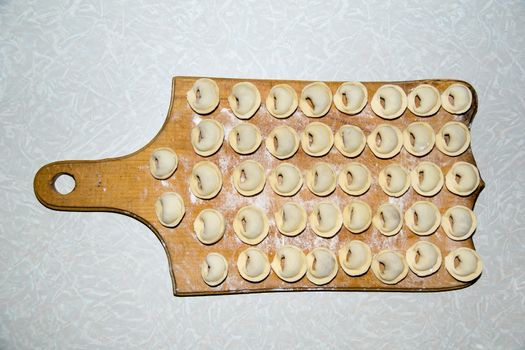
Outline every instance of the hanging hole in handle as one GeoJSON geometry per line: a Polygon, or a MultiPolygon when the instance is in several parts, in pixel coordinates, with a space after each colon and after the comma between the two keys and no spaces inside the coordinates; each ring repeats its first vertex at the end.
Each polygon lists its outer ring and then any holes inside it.
{"type": "Polygon", "coordinates": [[[70,193],[75,189],[76,183],[75,179],[74,178],[71,174],[65,173],[61,173],[56,175],[53,179],[52,183],[54,190],[63,195],[66,195],[70,193]]]}

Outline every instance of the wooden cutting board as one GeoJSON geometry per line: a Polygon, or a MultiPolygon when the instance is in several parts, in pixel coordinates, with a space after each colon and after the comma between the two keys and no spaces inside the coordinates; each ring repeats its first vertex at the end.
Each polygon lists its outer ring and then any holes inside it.
{"type": "MultiPolygon", "coordinates": [[[[254,197],[244,197],[236,192],[231,181],[233,167],[246,159],[255,159],[267,169],[267,174],[281,162],[269,154],[263,143],[254,154],[245,156],[235,153],[226,141],[217,153],[207,158],[219,166],[223,175],[223,187],[218,196],[210,200],[201,200],[192,195],[189,189],[189,180],[193,165],[204,158],[195,154],[190,141],[190,130],[203,118],[213,118],[223,124],[226,138],[231,128],[241,122],[231,111],[227,99],[233,85],[241,81],[251,81],[260,91],[263,103],[258,111],[249,121],[260,128],[263,138],[277,125],[288,125],[300,133],[310,121],[320,121],[330,126],[334,132],[343,124],[358,125],[367,136],[378,124],[387,123],[404,130],[409,123],[416,121],[428,122],[436,132],[448,121],[459,121],[470,127],[477,110],[477,93],[468,83],[462,82],[472,91],[473,99],[472,107],[464,115],[451,115],[442,108],[434,116],[425,118],[417,117],[408,110],[398,119],[387,121],[376,116],[368,103],[362,112],[355,116],[345,115],[332,106],[328,114],[321,119],[309,119],[298,109],[289,119],[275,119],[267,111],[264,102],[271,87],[279,83],[288,83],[300,95],[302,88],[310,81],[247,80],[214,78],[220,89],[220,104],[214,112],[207,116],[199,116],[187,105],[186,94],[198,77],[174,77],[172,85],[171,103],[165,123],[155,138],[141,149],[126,156],[92,161],[87,160],[54,162],[44,166],[37,172],[34,181],[34,191],[39,201],[48,208],[67,211],[101,211],[121,213],[140,220],[156,234],[164,247],[168,258],[175,295],[198,295],[253,292],[314,290],[363,291],[439,291],[463,288],[473,283],[459,282],[449,275],[443,265],[435,274],[422,278],[409,271],[408,276],[396,285],[383,284],[369,271],[361,277],[350,277],[340,268],[334,280],[325,286],[316,286],[304,277],[296,283],[283,282],[273,271],[262,283],[252,283],[244,280],[237,271],[236,264],[238,254],[249,246],[237,239],[232,226],[233,218],[238,209],[249,204],[254,204],[266,211],[270,224],[270,234],[257,246],[267,253],[270,261],[278,248],[285,244],[294,244],[307,252],[316,247],[326,247],[335,252],[348,240],[359,239],[369,244],[374,254],[385,248],[404,251],[418,240],[427,240],[437,245],[444,256],[458,247],[474,248],[472,240],[454,241],[448,238],[440,226],[435,234],[424,237],[416,236],[404,225],[400,233],[391,237],[384,236],[372,226],[361,234],[352,234],[344,226],[335,237],[328,239],[318,237],[309,227],[297,237],[285,237],[278,232],[273,215],[284,202],[292,200],[302,203],[308,214],[322,199],[329,199],[338,204],[341,210],[352,198],[338,187],[333,194],[325,198],[314,196],[304,185],[296,196],[289,198],[275,195],[268,182],[262,192],[254,197]],[[213,208],[223,212],[227,222],[225,235],[217,244],[207,246],[199,242],[193,231],[193,222],[201,209],[213,208]],[[166,228],[158,222],[153,205],[161,194],[169,191],[174,191],[182,195],[187,211],[177,228],[166,228]],[[179,155],[179,164],[175,174],[167,180],[159,181],[150,176],[149,159],[152,151],[160,147],[170,147],[179,155]],[[217,287],[210,287],[203,282],[200,273],[200,264],[209,252],[220,252],[229,262],[229,272],[226,281],[217,287]],[[54,182],[60,174],[70,174],[77,184],[71,193],[62,196],[55,188],[54,182]]],[[[332,163],[337,172],[348,162],[355,161],[365,164],[371,171],[373,180],[371,188],[359,198],[369,203],[374,213],[381,203],[395,203],[404,212],[417,200],[431,200],[440,210],[441,214],[454,205],[463,205],[472,209],[484,184],[483,180],[472,195],[465,197],[454,195],[444,186],[440,193],[430,198],[420,196],[411,187],[401,198],[389,198],[382,190],[377,182],[379,171],[390,163],[399,163],[410,171],[421,161],[430,161],[439,165],[445,175],[456,160],[476,164],[470,148],[457,158],[444,155],[436,147],[425,157],[414,157],[404,149],[392,159],[383,160],[376,157],[367,146],[360,156],[351,160],[341,155],[334,146],[326,157],[318,158],[309,157],[300,147],[296,155],[286,161],[297,165],[304,173],[316,160],[332,163]]],[[[424,83],[433,85],[441,92],[457,80],[422,80],[392,83],[401,87],[407,94],[418,85],[424,83]]],[[[387,82],[365,82],[370,101],[376,90],[387,82]]],[[[334,94],[341,82],[327,82],[334,94]]]]}

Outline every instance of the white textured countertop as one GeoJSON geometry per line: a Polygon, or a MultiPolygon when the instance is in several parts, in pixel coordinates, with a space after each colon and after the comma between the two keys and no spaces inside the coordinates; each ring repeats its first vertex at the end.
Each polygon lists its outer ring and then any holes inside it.
{"type": "Polygon", "coordinates": [[[361,348],[493,348],[516,349],[525,347],[525,216],[523,212],[525,157],[525,4],[521,1],[499,4],[491,1],[401,2],[289,2],[192,2],[124,3],[120,1],[23,1],[5,0],[0,2],[0,229],[0,349],[77,348],[155,349],[160,348],[346,348],[353,344],[361,348]],[[176,75],[325,80],[404,80],[426,78],[457,78],[472,82],[479,95],[479,110],[472,127],[473,150],[486,185],[475,208],[479,223],[474,242],[486,265],[480,281],[465,290],[441,293],[285,293],[183,298],[173,297],[166,256],[158,240],[142,223],[121,215],[98,213],[70,213],[50,211],[38,203],[32,192],[33,176],[40,166],[58,159],[92,159],[124,155],[141,147],[157,133],[167,112],[172,78],[176,75]]]}

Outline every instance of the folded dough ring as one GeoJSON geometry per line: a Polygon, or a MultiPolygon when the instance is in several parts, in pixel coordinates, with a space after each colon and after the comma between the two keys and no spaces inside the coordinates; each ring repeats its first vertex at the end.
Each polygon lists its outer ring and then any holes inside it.
{"type": "Polygon", "coordinates": [[[470,238],[476,229],[477,225],[477,219],[473,211],[465,206],[458,205],[448,209],[443,215],[442,218],[441,225],[447,236],[452,240],[459,241],[470,238]]]}
{"type": "Polygon", "coordinates": [[[267,137],[265,142],[267,150],[275,157],[279,159],[285,159],[289,158],[294,155],[297,151],[299,146],[299,137],[296,131],[288,126],[282,125],[276,127],[271,131],[267,137]]]}
{"type": "Polygon", "coordinates": [[[406,250],[406,260],[409,267],[415,274],[421,277],[429,276],[439,270],[442,263],[442,256],[438,247],[432,243],[427,241],[418,241],[406,250]]]}
{"type": "Polygon", "coordinates": [[[256,283],[260,282],[266,278],[269,274],[271,269],[269,261],[267,256],[261,249],[254,247],[250,247],[240,253],[237,262],[237,267],[240,274],[247,281],[256,283]]]}
{"type": "Polygon", "coordinates": [[[456,83],[451,85],[445,90],[441,96],[442,104],[443,108],[448,112],[452,114],[460,114],[464,113],[470,109],[472,102],[472,93],[469,88],[462,84],[456,83]]]}
{"type": "Polygon", "coordinates": [[[375,114],[384,119],[396,119],[402,115],[407,107],[407,97],[403,89],[396,85],[388,84],[381,86],[374,95],[371,102],[371,108],[375,114]]]}
{"type": "Polygon", "coordinates": [[[344,125],[339,128],[335,135],[334,142],[336,147],[343,156],[352,158],[360,155],[364,149],[366,145],[366,138],[363,132],[359,127],[352,125],[344,125]]]}
{"type": "Polygon", "coordinates": [[[354,162],[355,163],[350,163],[343,167],[339,175],[338,180],[339,185],[344,192],[350,195],[359,196],[367,192],[370,187],[372,179],[370,172],[366,166],[362,164],[354,162]]]}
{"type": "Polygon", "coordinates": [[[291,245],[283,245],[276,253],[271,264],[272,269],[277,275],[281,279],[286,282],[292,283],[301,279],[305,274],[307,269],[306,258],[302,250],[295,246],[291,245]]]}
{"type": "Polygon", "coordinates": [[[258,149],[262,141],[261,133],[259,129],[256,125],[246,122],[237,125],[231,130],[228,136],[228,141],[230,145],[236,153],[244,155],[253,153],[258,149]]]}
{"type": "Polygon", "coordinates": [[[149,165],[150,171],[152,176],[157,179],[162,180],[168,179],[175,171],[177,167],[178,163],[178,158],[176,153],[170,148],[166,147],[161,147],[163,148],[158,148],[153,151],[150,157],[149,165]]]}
{"type": "Polygon", "coordinates": [[[337,184],[337,180],[336,175],[331,165],[325,162],[318,162],[307,172],[306,177],[306,184],[309,190],[313,193],[318,196],[327,196],[335,190],[337,184]]]}
{"type": "Polygon", "coordinates": [[[461,247],[449,253],[445,258],[445,266],[450,275],[456,279],[463,282],[469,282],[479,277],[483,268],[483,264],[481,259],[477,252],[469,248],[461,247]]]}
{"type": "Polygon", "coordinates": [[[246,160],[238,165],[234,168],[232,176],[233,182],[235,188],[241,195],[246,196],[252,196],[257,194],[261,192],[264,188],[266,181],[265,170],[261,164],[253,160],[246,160]]]}
{"type": "Polygon", "coordinates": [[[366,202],[358,200],[354,200],[345,207],[343,211],[343,223],[346,228],[351,232],[355,234],[361,233],[368,229],[371,224],[372,220],[372,211],[370,207],[366,202]]]}
{"type": "Polygon", "coordinates": [[[309,123],[301,135],[301,144],[303,149],[308,155],[313,156],[321,156],[325,155],[329,152],[333,145],[334,139],[331,128],[326,125],[326,124],[318,122],[309,123]]]}
{"type": "Polygon", "coordinates": [[[219,103],[219,88],[217,84],[212,79],[204,78],[196,80],[191,89],[187,93],[187,100],[189,105],[196,113],[205,115],[210,113],[214,111],[219,103]]]}
{"type": "Polygon", "coordinates": [[[315,82],[305,86],[302,91],[299,102],[299,107],[302,111],[307,117],[318,118],[324,116],[329,110],[331,106],[332,98],[332,94],[330,89],[325,83],[321,82],[315,82]]]}
{"type": "Polygon", "coordinates": [[[319,236],[325,238],[330,238],[334,236],[338,233],[341,228],[343,221],[342,214],[340,210],[336,204],[330,201],[323,201],[316,205],[309,217],[310,226],[315,233],[319,236]]]}
{"type": "Polygon", "coordinates": [[[412,186],[417,193],[423,196],[434,196],[440,191],[443,186],[444,182],[444,178],[443,174],[441,170],[435,163],[425,161],[419,163],[412,171],[410,175],[411,181],[412,186]]]}
{"type": "Polygon", "coordinates": [[[190,178],[190,191],[197,197],[203,199],[210,199],[216,196],[220,191],[222,187],[222,176],[218,166],[209,161],[201,161],[194,165],[192,170],[192,174],[190,178]]]}
{"type": "Polygon", "coordinates": [[[465,152],[468,148],[470,144],[471,140],[471,136],[469,131],[465,124],[458,122],[448,122],[440,129],[436,136],[436,145],[439,150],[443,153],[449,156],[457,156],[465,152]]]}
{"type": "Polygon", "coordinates": [[[259,208],[253,205],[248,205],[238,210],[233,222],[233,227],[234,231],[240,240],[246,244],[255,245],[261,242],[268,235],[269,229],[268,219],[263,211],[259,208]]]}
{"type": "Polygon", "coordinates": [[[175,227],[179,224],[183,217],[185,213],[185,208],[183,200],[179,194],[174,192],[166,192],[159,197],[155,203],[155,210],[157,217],[159,221],[163,226],[171,228],[175,227]]]}
{"type": "Polygon", "coordinates": [[[334,103],[337,109],[343,113],[351,115],[359,114],[363,109],[366,105],[368,101],[368,95],[366,87],[362,83],[358,82],[345,82],[340,85],[337,90],[333,98],[334,103]]]}
{"type": "Polygon", "coordinates": [[[209,156],[217,152],[222,145],[224,138],[224,130],[222,125],[214,119],[206,119],[201,121],[200,121],[198,125],[192,128],[190,138],[191,138],[191,142],[195,152],[199,155],[204,157],[209,156]]]}
{"type": "Polygon", "coordinates": [[[256,86],[249,82],[241,82],[234,85],[229,96],[228,97],[228,101],[233,112],[237,118],[242,119],[249,119],[256,113],[260,106],[261,102],[261,97],[259,92],[256,86]]]}
{"type": "Polygon", "coordinates": [[[433,115],[438,112],[441,106],[440,92],[436,88],[431,85],[427,84],[421,84],[412,90],[408,95],[408,108],[411,112],[417,116],[423,117],[427,117],[433,115]]]}
{"type": "Polygon", "coordinates": [[[287,202],[274,214],[275,218],[275,222],[278,229],[281,234],[292,237],[296,236],[302,232],[306,228],[307,218],[307,214],[303,206],[297,203],[293,202],[287,202]]]}
{"type": "Polygon", "coordinates": [[[369,147],[372,151],[376,157],[384,159],[391,158],[398,154],[400,152],[403,145],[403,136],[400,130],[396,127],[391,125],[385,124],[379,124],[369,135],[367,139],[367,143],[369,147]]]}
{"type": "Polygon", "coordinates": [[[409,268],[405,259],[404,255],[398,252],[390,250],[382,250],[373,257],[371,267],[374,274],[380,281],[386,284],[397,284],[407,276],[409,268]]]}
{"type": "Polygon", "coordinates": [[[194,221],[194,230],[198,239],[201,243],[209,245],[217,242],[223,237],[225,230],[226,226],[225,219],[222,213],[214,209],[203,209],[197,216],[194,221]]]}
{"type": "Polygon", "coordinates": [[[205,260],[201,263],[201,275],[205,283],[212,287],[218,286],[226,279],[228,272],[228,264],[226,260],[222,255],[218,253],[212,252],[206,256],[205,260]]]}
{"type": "Polygon", "coordinates": [[[417,201],[405,213],[405,221],[409,229],[414,233],[421,236],[426,236],[435,232],[439,226],[441,221],[441,215],[438,208],[433,203],[426,201],[417,201]]]}
{"type": "Polygon", "coordinates": [[[392,197],[400,197],[407,191],[410,186],[411,182],[408,170],[398,164],[390,164],[381,170],[379,174],[378,180],[379,184],[383,190],[386,194],[392,197]]]}
{"type": "Polygon", "coordinates": [[[337,259],[334,253],[327,248],[317,247],[312,250],[306,257],[307,265],[307,270],[306,275],[309,281],[317,285],[323,285],[327,284],[334,279],[338,271],[338,266],[337,259]]]}
{"type": "Polygon", "coordinates": [[[480,183],[480,178],[479,173],[477,167],[469,163],[460,161],[453,164],[453,165],[446,175],[445,182],[446,186],[450,192],[462,196],[467,196],[473,193],[478,187],[480,183]]]}
{"type": "Polygon", "coordinates": [[[414,122],[409,124],[403,132],[404,146],[407,151],[411,154],[419,157],[423,156],[427,154],[433,149],[435,142],[435,136],[434,131],[430,125],[430,124],[423,122],[414,122]]]}
{"type": "Polygon", "coordinates": [[[291,86],[287,84],[279,84],[273,86],[268,94],[266,101],[266,107],[269,113],[276,118],[281,119],[287,118],[294,113],[298,106],[298,99],[297,94],[291,86]]]}
{"type": "Polygon", "coordinates": [[[399,208],[393,204],[389,203],[384,203],[378,208],[376,213],[372,219],[373,226],[380,231],[380,233],[386,236],[391,236],[395,235],[400,231],[403,224],[403,220],[401,212],[399,208]]]}
{"type": "Polygon", "coordinates": [[[359,276],[365,274],[368,270],[371,264],[372,260],[372,255],[370,247],[365,243],[361,241],[357,240],[352,240],[345,243],[340,249],[338,253],[339,258],[339,262],[345,273],[351,276],[359,276]]]}
{"type": "Polygon", "coordinates": [[[303,184],[303,179],[302,175],[300,171],[295,165],[288,163],[280,163],[277,167],[273,169],[269,176],[268,181],[274,192],[281,196],[293,196],[299,191],[303,184]]]}

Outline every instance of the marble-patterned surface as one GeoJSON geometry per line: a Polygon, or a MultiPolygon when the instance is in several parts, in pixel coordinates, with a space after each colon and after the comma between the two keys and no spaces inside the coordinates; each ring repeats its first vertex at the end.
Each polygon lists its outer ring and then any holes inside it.
{"type": "Polygon", "coordinates": [[[0,295],[0,349],[49,349],[276,348],[431,348],[519,349],[525,347],[525,222],[523,213],[525,156],[525,97],[525,5],[523,1],[399,1],[290,1],[245,1],[137,2],[85,0],[31,1],[1,0],[0,5],[0,295]],[[97,213],[69,213],[49,211],[37,202],[32,191],[32,179],[39,166],[57,159],[89,159],[124,155],[139,148],[156,134],[167,112],[172,75],[333,80],[399,80],[452,77],[470,81],[479,92],[480,108],[472,129],[474,154],[487,185],[475,209],[480,225],[474,241],[486,265],[482,278],[472,287],[455,292],[422,294],[348,293],[290,293],[184,298],[173,297],[166,258],[157,238],[141,223],[120,215],[97,213]]]}

